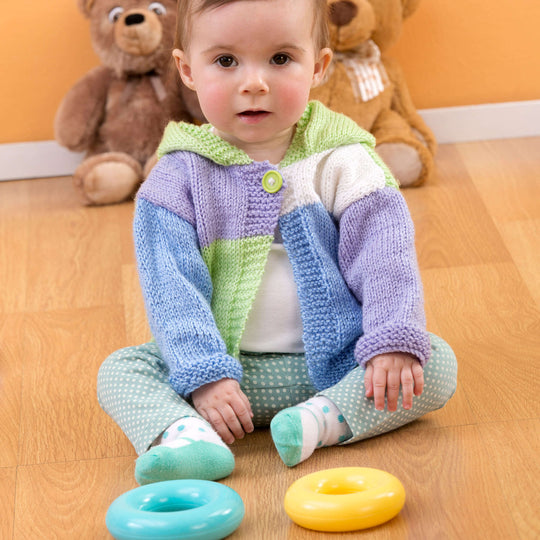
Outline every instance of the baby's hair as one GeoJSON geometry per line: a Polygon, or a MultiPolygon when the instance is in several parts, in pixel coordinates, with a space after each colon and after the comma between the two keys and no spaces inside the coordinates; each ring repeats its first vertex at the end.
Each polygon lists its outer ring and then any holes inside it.
{"type": "MultiPolygon", "coordinates": [[[[189,31],[191,17],[196,14],[201,12],[219,7],[223,5],[244,0],[178,0],[177,23],[175,42],[174,47],[186,51],[190,38],[189,31]]],[[[329,46],[328,13],[328,7],[327,0],[312,0],[314,8],[314,24],[313,28],[316,38],[315,42],[319,50],[329,46]]],[[[260,1],[270,1],[268,0],[257,0],[260,1]]]]}

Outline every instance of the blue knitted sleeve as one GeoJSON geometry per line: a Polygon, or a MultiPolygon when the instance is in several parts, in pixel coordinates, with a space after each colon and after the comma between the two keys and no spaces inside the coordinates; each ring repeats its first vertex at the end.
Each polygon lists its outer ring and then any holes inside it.
{"type": "Polygon", "coordinates": [[[340,223],[340,264],[345,280],[362,306],[364,334],[358,340],[355,351],[356,360],[363,366],[376,355],[393,352],[407,352],[417,357],[423,366],[428,362],[431,350],[429,337],[425,327],[422,285],[417,262],[414,239],[414,226],[404,199],[398,189],[387,187],[376,191],[352,204],[342,215],[340,223]]]}
{"type": "Polygon", "coordinates": [[[134,222],[134,237],[139,275],[150,327],[170,372],[169,379],[174,390],[182,396],[188,396],[195,389],[205,384],[225,378],[242,379],[242,369],[238,360],[227,354],[226,347],[217,328],[211,309],[212,285],[209,273],[200,253],[196,233],[192,225],[172,212],[139,197],[137,201],[134,222]]]}

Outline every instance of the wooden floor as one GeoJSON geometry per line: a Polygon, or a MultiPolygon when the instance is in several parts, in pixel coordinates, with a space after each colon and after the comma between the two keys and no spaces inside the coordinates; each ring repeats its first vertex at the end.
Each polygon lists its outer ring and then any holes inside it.
{"type": "MultiPolygon", "coordinates": [[[[429,328],[449,341],[459,360],[459,390],[445,408],[395,432],[345,448],[322,449],[299,467],[289,470],[279,460],[266,430],[259,431],[234,446],[238,468],[224,483],[238,491],[246,505],[246,518],[231,538],[249,540],[346,538],[401,539],[531,539],[540,537],[540,315],[540,138],[445,145],[438,150],[438,179],[426,187],[404,191],[417,227],[418,254],[424,281],[429,328]],[[386,524],[363,533],[329,534],[310,532],[292,524],[281,507],[286,488],[296,479],[308,473],[335,466],[366,466],[384,469],[401,478],[407,493],[406,505],[398,517],[386,524]]],[[[135,452],[115,424],[101,411],[96,400],[96,373],[103,359],[115,349],[145,341],[149,337],[138,289],[130,230],[133,205],[129,203],[101,208],[87,208],[80,205],[67,178],[0,183],[0,539],[109,539],[104,520],[108,506],[117,496],[136,486],[133,476],[135,452]]]]}

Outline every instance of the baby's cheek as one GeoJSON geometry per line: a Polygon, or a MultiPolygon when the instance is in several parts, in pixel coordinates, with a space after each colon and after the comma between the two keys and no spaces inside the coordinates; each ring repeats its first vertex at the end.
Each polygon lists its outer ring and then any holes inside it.
{"type": "Polygon", "coordinates": [[[305,84],[291,82],[291,83],[282,85],[280,88],[280,99],[282,110],[285,114],[299,115],[301,116],[309,99],[310,88],[305,84]]]}
{"type": "Polygon", "coordinates": [[[212,124],[219,124],[221,119],[225,114],[225,105],[230,101],[230,97],[223,87],[223,85],[214,85],[210,86],[208,85],[204,90],[198,93],[199,101],[201,108],[207,119],[212,124]]]}

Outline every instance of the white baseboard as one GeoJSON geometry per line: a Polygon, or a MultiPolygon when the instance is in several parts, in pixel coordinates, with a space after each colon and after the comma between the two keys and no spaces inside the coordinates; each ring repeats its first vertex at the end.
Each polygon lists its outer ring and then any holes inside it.
{"type": "MultiPolygon", "coordinates": [[[[472,141],[536,136],[540,136],[540,100],[512,102],[419,110],[420,114],[434,133],[437,140],[440,144],[472,141]]],[[[69,152],[53,141],[0,144],[0,180],[11,180],[71,175],[82,158],[82,154],[69,152]]]]}
{"type": "Polygon", "coordinates": [[[511,102],[419,110],[419,112],[427,124],[433,131],[439,144],[499,139],[540,136],[540,100],[530,100],[532,101],[511,102]]]}
{"type": "Polygon", "coordinates": [[[0,181],[7,180],[15,180],[29,178],[39,178],[71,175],[83,157],[83,153],[75,153],[67,150],[54,141],[41,141],[37,142],[31,142],[0,144],[0,181]]]}

